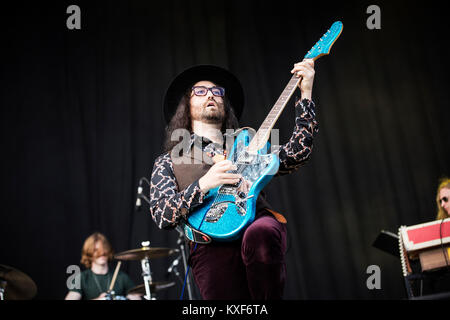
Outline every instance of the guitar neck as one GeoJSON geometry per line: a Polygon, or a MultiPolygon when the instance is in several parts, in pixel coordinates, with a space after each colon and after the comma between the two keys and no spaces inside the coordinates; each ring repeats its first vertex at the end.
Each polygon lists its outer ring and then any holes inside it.
{"type": "MultiPolygon", "coordinates": [[[[255,154],[256,153],[265,146],[270,136],[271,130],[281,114],[286,105],[302,78],[293,75],[280,96],[264,121],[251,141],[248,147],[248,152],[255,154]]],[[[336,20],[331,27],[319,40],[304,57],[306,59],[311,59],[315,60],[324,55],[328,55],[333,45],[342,32],[343,26],[342,22],[336,20]]]]}
{"type": "Polygon", "coordinates": [[[276,102],[249,144],[248,149],[249,153],[255,153],[259,150],[265,146],[270,136],[271,130],[277,121],[301,80],[302,79],[294,75],[293,75],[286,86],[276,102]]]}

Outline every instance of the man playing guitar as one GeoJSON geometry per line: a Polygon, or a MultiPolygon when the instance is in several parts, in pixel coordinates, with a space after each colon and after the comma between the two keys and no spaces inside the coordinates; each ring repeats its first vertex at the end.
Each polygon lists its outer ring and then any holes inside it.
{"type": "MultiPolygon", "coordinates": [[[[235,169],[229,160],[223,160],[226,152],[222,135],[226,129],[235,129],[239,128],[237,120],[243,109],[243,94],[241,85],[234,75],[221,67],[203,65],[193,67],[178,75],[170,86],[166,94],[164,113],[168,122],[166,144],[166,151],[155,160],[151,177],[150,200],[150,211],[153,219],[160,229],[170,229],[183,222],[192,210],[201,203],[210,190],[220,185],[237,183],[242,177],[238,174],[226,172],[235,169]],[[177,161],[176,155],[172,151],[175,145],[171,138],[174,130],[182,128],[188,131],[190,135],[188,151],[183,156],[194,157],[200,149],[200,164],[188,163],[177,161]],[[215,160],[206,164],[204,155],[215,160]]],[[[286,275],[285,257],[286,243],[286,219],[280,214],[271,209],[262,192],[256,202],[256,218],[237,240],[222,242],[216,241],[206,244],[191,242],[190,266],[203,299],[282,299],[286,275]]],[[[302,97],[295,102],[295,125],[291,138],[275,152],[279,158],[278,176],[294,172],[308,160],[312,150],[313,138],[318,129],[314,111],[315,106],[311,99],[314,76],[314,60],[307,59],[295,64],[290,72],[303,79],[298,85],[302,97]]]]}

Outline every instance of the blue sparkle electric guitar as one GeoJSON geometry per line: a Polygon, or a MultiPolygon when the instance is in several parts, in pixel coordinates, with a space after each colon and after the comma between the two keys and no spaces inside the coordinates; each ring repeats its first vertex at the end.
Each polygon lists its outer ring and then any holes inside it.
{"type": "MultiPolygon", "coordinates": [[[[218,241],[230,241],[239,237],[246,228],[255,218],[256,201],[260,192],[278,171],[279,165],[279,160],[278,156],[270,152],[270,145],[268,141],[271,130],[300,82],[301,78],[293,75],[268,115],[256,133],[252,130],[244,129],[238,132],[231,150],[226,158],[234,163],[238,169],[229,172],[242,174],[243,179],[236,185],[222,185],[209,191],[204,198],[203,203],[191,212],[184,227],[186,237],[193,241],[207,243],[212,239],[218,241]]],[[[306,59],[317,59],[322,56],[329,54],[331,48],[342,32],[343,24],[337,20],[304,57],[306,59]]]]}

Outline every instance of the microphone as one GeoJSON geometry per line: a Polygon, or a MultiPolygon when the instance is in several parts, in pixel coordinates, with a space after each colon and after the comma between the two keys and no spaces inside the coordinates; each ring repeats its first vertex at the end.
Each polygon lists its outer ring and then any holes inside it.
{"type": "Polygon", "coordinates": [[[134,206],[136,206],[136,210],[140,211],[142,203],[141,204],[141,199],[138,197],[136,201],[136,205],[134,206]]]}
{"type": "Polygon", "coordinates": [[[143,194],[142,193],[143,191],[142,184],[144,180],[150,188],[151,184],[150,183],[145,177],[142,177],[139,181],[139,183],[137,191],[137,197],[135,205],[136,210],[139,211],[141,210],[142,204],[141,200],[143,200],[150,204],[150,199],[148,198],[143,194]]]}
{"type": "Polygon", "coordinates": [[[142,203],[141,202],[141,198],[140,198],[142,193],[142,189],[143,190],[141,186],[142,184],[142,178],[139,182],[139,185],[137,191],[137,197],[135,207],[137,211],[140,211],[142,203]]]}

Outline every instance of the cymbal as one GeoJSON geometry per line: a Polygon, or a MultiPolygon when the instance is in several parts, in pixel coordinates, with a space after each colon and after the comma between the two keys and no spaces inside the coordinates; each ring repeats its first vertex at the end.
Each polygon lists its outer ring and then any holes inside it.
{"type": "Polygon", "coordinates": [[[37,291],[37,287],[33,280],[29,276],[22,272],[12,267],[0,264],[0,286],[4,288],[4,300],[30,300],[36,295],[37,291]]]}
{"type": "Polygon", "coordinates": [[[121,260],[141,260],[147,258],[156,258],[168,256],[180,251],[178,249],[164,248],[160,248],[156,247],[152,248],[148,247],[142,247],[142,248],[125,251],[119,253],[114,255],[114,259],[121,260]]]}
{"type": "MultiPolygon", "coordinates": [[[[161,282],[154,282],[150,284],[150,290],[152,293],[171,287],[175,285],[175,282],[163,281],[159,281],[161,282]]],[[[141,284],[131,289],[126,293],[129,294],[134,294],[145,295],[146,293],[145,284],[141,284]]]]}

